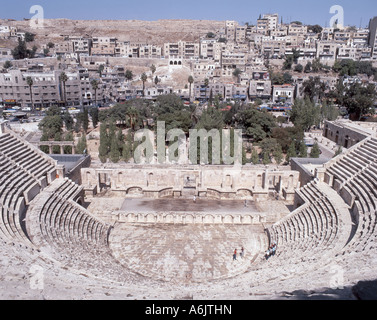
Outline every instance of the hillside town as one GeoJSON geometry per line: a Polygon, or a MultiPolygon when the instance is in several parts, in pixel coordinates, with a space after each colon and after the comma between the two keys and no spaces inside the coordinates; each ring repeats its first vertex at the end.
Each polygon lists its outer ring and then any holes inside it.
{"type": "Polygon", "coordinates": [[[238,102],[254,102],[270,110],[277,108],[287,111],[297,98],[303,98],[303,83],[318,76],[326,92],[334,91],[340,78],[346,86],[353,82],[376,85],[377,72],[375,68],[377,59],[377,17],[371,19],[368,28],[337,25],[326,27],[318,25],[305,25],[298,21],[287,23],[277,14],[265,14],[260,16],[255,25],[248,24],[242,25],[235,21],[225,21],[220,28],[210,30],[195,41],[182,40],[160,43],[128,41],[122,41],[113,36],[79,35],[63,34],[51,40],[34,33],[35,29],[16,26],[16,21],[2,20],[0,27],[0,105],[6,110],[19,108],[25,111],[44,109],[54,105],[76,108],[91,106],[106,107],[132,99],[139,98],[154,100],[161,95],[174,93],[188,103],[204,104],[214,100],[230,103],[238,102]]]}

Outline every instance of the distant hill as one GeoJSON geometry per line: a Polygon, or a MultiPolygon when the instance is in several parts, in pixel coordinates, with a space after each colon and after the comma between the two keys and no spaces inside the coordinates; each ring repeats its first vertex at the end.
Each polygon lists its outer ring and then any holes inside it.
{"type": "Polygon", "coordinates": [[[16,21],[10,20],[0,20],[0,24],[15,26],[21,31],[33,32],[37,35],[36,41],[44,43],[48,41],[58,41],[64,39],[64,36],[72,35],[81,36],[111,36],[116,37],[121,41],[130,41],[135,42],[157,44],[161,45],[165,42],[174,42],[179,40],[188,41],[198,41],[200,37],[210,32],[215,32],[221,28],[225,27],[225,21],[205,20],[161,20],[153,21],[131,20],[79,20],[57,19],[44,19],[44,28],[36,29],[30,29],[30,21],[16,21]]]}

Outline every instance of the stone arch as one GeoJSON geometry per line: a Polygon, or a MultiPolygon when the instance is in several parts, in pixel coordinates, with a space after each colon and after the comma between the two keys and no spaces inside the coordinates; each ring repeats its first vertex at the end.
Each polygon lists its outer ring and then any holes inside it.
{"type": "Polygon", "coordinates": [[[129,187],[126,191],[126,194],[138,194],[138,195],[142,194],[142,188],[134,186],[133,187],[129,187]]]}
{"type": "Polygon", "coordinates": [[[253,222],[253,217],[249,215],[245,216],[243,216],[241,220],[243,224],[252,224],[253,222]]]}
{"type": "Polygon", "coordinates": [[[203,223],[206,224],[213,224],[214,222],[214,216],[210,215],[205,215],[203,218],[203,223]]]}
{"type": "Polygon", "coordinates": [[[165,217],[165,223],[174,223],[174,216],[171,214],[167,214],[165,217]]]}
{"type": "Polygon", "coordinates": [[[229,215],[225,215],[227,216],[224,216],[223,223],[226,224],[233,224],[233,216],[229,215]]]}
{"type": "Polygon", "coordinates": [[[194,217],[190,214],[186,215],[185,214],[185,218],[184,220],[186,224],[193,224],[194,222],[194,217]]]}
{"type": "Polygon", "coordinates": [[[134,213],[131,213],[126,216],[126,221],[129,222],[134,222],[136,221],[136,217],[134,213]]]}
{"type": "Polygon", "coordinates": [[[207,189],[207,198],[220,199],[221,197],[221,193],[218,191],[214,189],[207,189]]]}
{"type": "Polygon", "coordinates": [[[239,198],[244,198],[253,197],[253,193],[252,190],[248,189],[239,189],[238,191],[237,189],[236,196],[239,198]]]}
{"type": "Polygon", "coordinates": [[[146,216],[146,222],[152,223],[156,222],[156,218],[154,214],[150,213],[146,216]]]}
{"type": "Polygon", "coordinates": [[[173,196],[173,188],[167,188],[160,190],[158,193],[158,197],[161,198],[172,198],[173,196]]]}

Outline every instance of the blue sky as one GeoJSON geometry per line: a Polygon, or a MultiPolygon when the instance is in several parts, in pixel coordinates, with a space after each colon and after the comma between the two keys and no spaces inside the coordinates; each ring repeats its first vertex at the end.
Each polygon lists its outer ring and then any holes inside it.
{"type": "Polygon", "coordinates": [[[367,26],[370,18],[377,15],[377,0],[313,0],[309,1],[301,0],[224,0],[105,0],[22,0],[0,0],[4,4],[0,5],[0,18],[13,18],[19,20],[34,16],[29,12],[32,5],[39,5],[43,7],[45,18],[92,19],[96,20],[107,19],[127,20],[131,19],[144,20],[177,19],[214,20],[235,20],[241,23],[249,22],[255,23],[260,13],[277,13],[283,17],[284,22],[299,20],[307,24],[319,24],[323,26],[328,25],[331,18],[334,14],[330,14],[330,7],[334,5],[341,5],[344,10],[344,25],[367,26]]]}

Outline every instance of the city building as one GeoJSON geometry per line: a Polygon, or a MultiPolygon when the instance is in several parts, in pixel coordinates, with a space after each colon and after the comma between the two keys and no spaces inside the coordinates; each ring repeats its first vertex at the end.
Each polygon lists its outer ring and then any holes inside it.
{"type": "Polygon", "coordinates": [[[270,99],[271,97],[272,85],[269,74],[267,71],[255,71],[252,73],[252,77],[249,82],[249,98],[252,100],[259,98],[260,99],[270,99]]]}
{"type": "Polygon", "coordinates": [[[272,102],[276,103],[277,102],[290,103],[294,103],[294,98],[295,86],[287,84],[283,84],[285,85],[274,85],[273,87],[272,98],[272,102]]]}

